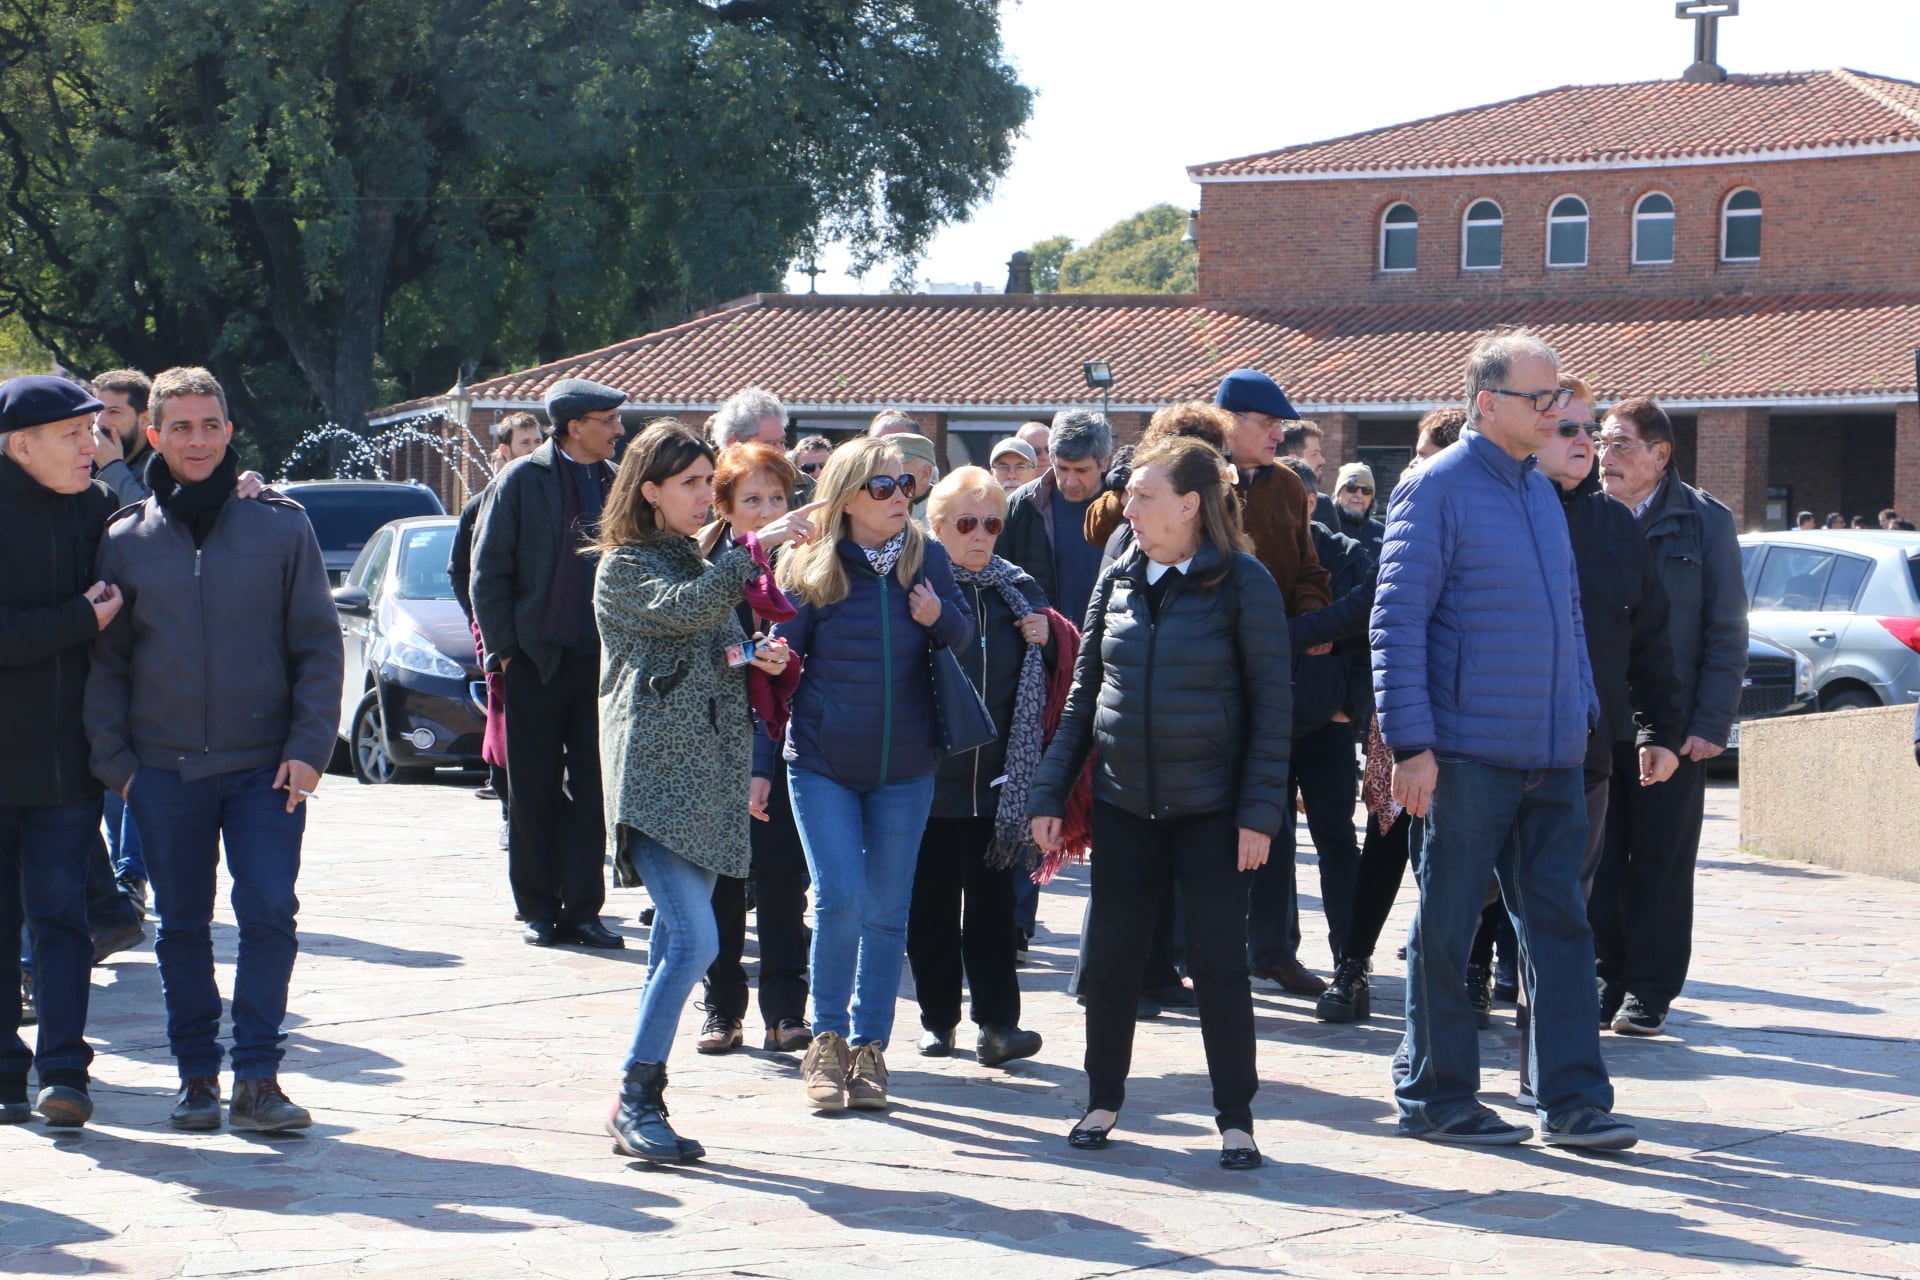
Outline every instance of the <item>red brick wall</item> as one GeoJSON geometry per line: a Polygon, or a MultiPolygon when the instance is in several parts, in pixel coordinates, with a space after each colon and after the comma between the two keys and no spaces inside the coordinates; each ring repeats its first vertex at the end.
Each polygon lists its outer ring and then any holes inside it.
{"type": "Polygon", "coordinates": [[[1920,522],[1920,403],[1911,402],[1898,406],[1895,417],[1894,436],[1894,487],[1892,505],[1907,519],[1920,522]]]}
{"type": "Polygon", "coordinates": [[[1574,173],[1203,185],[1199,238],[1200,293],[1209,304],[1278,306],[1558,297],[1691,296],[1746,291],[1881,291],[1920,279],[1920,204],[1910,194],[1920,183],[1920,155],[1889,155],[1765,163],[1574,173]],[[1661,190],[1676,202],[1675,261],[1665,266],[1631,266],[1632,209],[1640,196],[1661,190]],[[1756,264],[1719,263],[1720,208],[1727,193],[1751,186],[1763,201],[1762,260],[1756,264]],[[1567,193],[1580,196],[1590,209],[1588,267],[1549,269],[1545,264],[1547,210],[1567,193]],[[1463,212],[1482,197],[1498,201],[1505,216],[1503,268],[1469,272],[1460,267],[1463,212]],[[1414,206],[1420,219],[1417,271],[1383,274],[1378,269],[1379,219],[1387,207],[1403,199],[1414,206]]]}
{"type": "Polygon", "coordinates": [[[1711,493],[1732,510],[1737,531],[1744,532],[1764,527],[1765,495],[1769,473],[1770,411],[1763,408],[1722,408],[1701,410],[1696,419],[1696,484],[1711,493]]]}

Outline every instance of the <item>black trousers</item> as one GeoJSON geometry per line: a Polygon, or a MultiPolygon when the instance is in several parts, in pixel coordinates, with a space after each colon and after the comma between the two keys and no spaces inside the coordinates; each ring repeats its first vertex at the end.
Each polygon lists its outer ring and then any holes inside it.
{"type": "MultiPolygon", "coordinates": [[[[767,807],[768,822],[753,822],[750,832],[757,923],[760,984],[758,1003],[765,1025],[775,1028],[783,1019],[805,1020],[806,1011],[810,933],[804,921],[809,877],[803,849],[792,812],[784,768],[772,781],[767,807]]],[[[712,900],[721,949],[706,974],[706,1005],[733,1018],[744,1020],[748,1005],[748,979],[743,963],[746,929],[746,880],[717,876],[712,900]]]]}
{"type": "Polygon", "coordinates": [[[1650,787],[1639,786],[1636,748],[1629,743],[1616,745],[1603,850],[1588,906],[1599,976],[1609,989],[1635,996],[1654,1010],[1665,1011],[1681,992],[1690,966],[1695,870],[1704,809],[1704,764],[1683,758],[1670,780],[1650,787]]]}
{"type": "Polygon", "coordinates": [[[909,916],[907,949],[924,1029],[948,1032],[960,1021],[962,972],[972,1003],[972,1022],[981,1027],[1018,1026],[1022,1006],[1015,965],[1019,931],[1014,914],[1017,872],[1013,867],[989,868],[985,859],[993,837],[993,818],[929,818],[920,845],[909,916]]]}
{"type": "Polygon", "coordinates": [[[1290,810],[1297,794],[1301,799],[1319,863],[1319,877],[1324,915],[1328,923],[1331,954],[1338,959],[1346,947],[1361,850],[1352,819],[1358,794],[1358,776],[1353,722],[1332,722],[1293,740],[1288,802],[1290,810]]]}
{"type": "Polygon", "coordinates": [[[1252,1130],[1251,1101],[1258,1085],[1251,985],[1246,963],[1246,925],[1251,874],[1238,871],[1236,822],[1231,811],[1163,821],[1140,818],[1096,798],[1093,808],[1093,847],[1086,969],[1082,982],[1086,1011],[1086,1071],[1089,1081],[1088,1109],[1120,1110],[1124,1103],[1137,1011],[1154,919],[1170,877],[1180,886],[1184,916],[1187,970],[1193,980],[1218,1129],[1252,1130]]]}
{"type": "Polygon", "coordinates": [[[528,921],[550,921],[565,926],[596,920],[605,900],[605,836],[598,740],[598,653],[565,652],[551,682],[543,682],[533,661],[524,654],[509,664],[504,680],[509,784],[509,876],[517,910],[528,921]]]}
{"type": "Polygon", "coordinates": [[[1366,833],[1359,858],[1352,899],[1352,908],[1343,957],[1371,959],[1381,931],[1397,899],[1409,861],[1409,839],[1414,819],[1404,810],[1385,833],[1381,833],[1371,814],[1366,817],[1366,833]]]}

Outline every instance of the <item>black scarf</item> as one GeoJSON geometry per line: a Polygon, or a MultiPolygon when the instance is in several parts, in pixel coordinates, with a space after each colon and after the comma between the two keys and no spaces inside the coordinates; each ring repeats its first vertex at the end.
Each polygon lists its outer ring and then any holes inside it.
{"type": "Polygon", "coordinates": [[[197,547],[202,547],[211,533],[226,502],[234,496],[238,477],[238,460],[235,451],[228,448],[210,475],[202,481],[183,484],[175,477],[161,455],[154,451],[145,468],[145,481],[159,506],[171,516],[186,523],[197,547]]]}

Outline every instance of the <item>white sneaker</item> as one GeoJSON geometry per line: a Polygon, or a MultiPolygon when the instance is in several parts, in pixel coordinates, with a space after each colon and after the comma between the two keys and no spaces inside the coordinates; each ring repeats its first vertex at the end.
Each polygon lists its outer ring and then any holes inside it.
{"type": "Polygon", "coordinates": [[[510,851],[510,823],[503,822],[500,827],[498,839],[498,846],[501,851],[510,851]]]}

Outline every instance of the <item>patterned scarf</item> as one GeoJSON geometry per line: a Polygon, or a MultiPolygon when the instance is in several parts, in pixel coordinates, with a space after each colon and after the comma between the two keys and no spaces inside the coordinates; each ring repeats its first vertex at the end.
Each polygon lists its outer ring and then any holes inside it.
{"type": "Polygon", "coordinates": [[[861,548],[875,574],[884,577],[892,571],[904,549],[906,531],[903,527],[902,531],[877,548],[861,548]]]}
{"type": "MultiPolygon", "coordinates": [[[[1042,719],[1046,706],[1046,672],[1042,645],[1026,644],[1006,746],[1004,772],[1006,780],[1001,786],[993,840],[986,859],[989,868],[1011,867],[1019,860],[1026,869],[1033,867],[1038,850],[1032,845],[1030,825],[1027,818],[1030,789],[1043,753],[1042,719]]],[[[951,570],[960,586],[997,590],[1017,620],[1036,612],[1020,586],[1031,578],[1017,566],[995,555],[986,567],[975,574],[954,563],[951,570]]]]}

